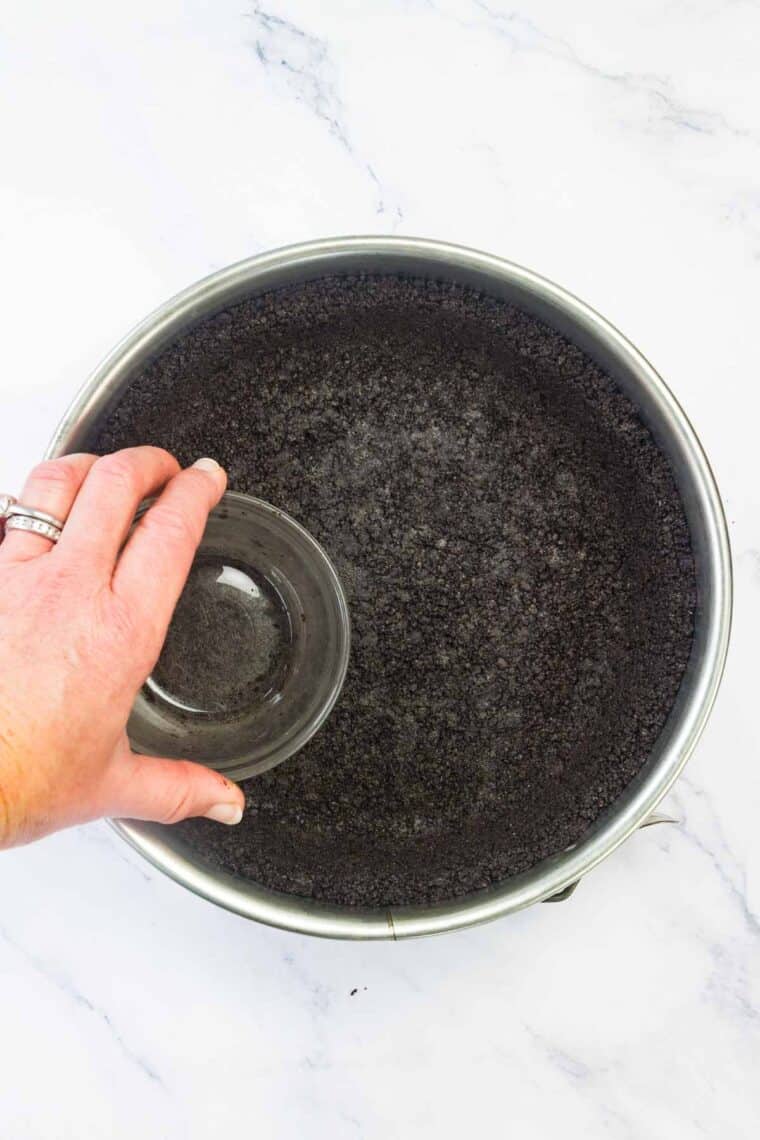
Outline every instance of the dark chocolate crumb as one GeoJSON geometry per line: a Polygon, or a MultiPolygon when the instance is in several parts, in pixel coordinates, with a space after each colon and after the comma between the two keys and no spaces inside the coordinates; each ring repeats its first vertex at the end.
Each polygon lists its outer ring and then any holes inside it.
{"type": "Polygon", "coordinates": [[[318,281],[252,298],[201,323],[164,351],[138,376],[91,441],[99,452],[146,441],[169,448],[185,463],[210,453],[227,467],[231,487],[268,499],[300,520],[335,558],[349,597],[353,626],[352,660],[343,697],[324,729],[297,757],[245,785],[248,809],[237,829],[199,820],[179,826],[212,863],[277,890],[347,905],[429,903],[462,895],[517,873],[576,842],[641,769],[663,725],[683,675],[692,642],[695,577],[685,517],[669,466],[628,400],[583,352],[539,321],[497,300],[445,283],[385,277],[346,277],[318,281]]]}

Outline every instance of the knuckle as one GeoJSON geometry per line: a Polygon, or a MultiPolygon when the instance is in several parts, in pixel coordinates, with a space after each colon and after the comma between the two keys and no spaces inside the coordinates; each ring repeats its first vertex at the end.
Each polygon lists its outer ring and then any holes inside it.
{"type": "Polygon", "coordinates": [[[163,504],[159,502],[150,509],[143,520],[145,527],[163,541],[184,546],[189,545],[196,546],[200,538],[200,532],[192,517],[175,505],[163,504]]]}
{"type": "Polygon", "coordinates": [[[177,788],[163,812],[159,822],[167,824],[177,823],[193,814],[195,806],[195,798],[193,794],[192,779],[192,765],[186,761],[179,760],[173,762],[177,770],[177,788]]]}
{"type": "Polygon", "coordinates": [[[71,464],[61,460],[49,460],[36,465],[30,476],[30,481],[40,488],[45,490],[55,497],[72,495],[76,491],[78,484],[77,472],[71,464]]]}
{"type": "Polygon", "coordinates": [[[151,455],[157,460],[168,465],[179,468],[176,458],[166,449],[153,445],[143,445],[142,449],[146,455],[151,455]]]}
{"type": "Polygon", "coordinates": [[[107,481],[111,484],[116,492],[130,496],[138,495],[140,490],[137,469],[134,459],[126,452],[117,452],[98,459],[94,467],[93,471],[97,478],[107,481]]]}

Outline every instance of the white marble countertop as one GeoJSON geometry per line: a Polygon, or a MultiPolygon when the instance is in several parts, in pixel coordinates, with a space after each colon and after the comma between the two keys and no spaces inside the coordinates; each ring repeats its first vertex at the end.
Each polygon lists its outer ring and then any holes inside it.
{"type": "Polygon", "coordinates": [[[749,1138],[760,1114],[760,921],[757,634],[760,620],[760,511],[757,313],[760,296],[760,9],[754,0],[645,0],[608,6],[600,0],[531,0],[515,10],[497,0],[267,0],[135,0],[123,6],[89,0],[7,2],[2,47],[2,339],[0,487],[15,490],[81,382],[121,333],[180,287],[243,255],[309,237],[364,231],[432,236],[481,247],[531,266],[579,294],[621,327],[657,366],[685,405],[714,464],[730,520],[736,571],[735,627],[725,683],[698,753],[666,803],[684,824],[641,832],[588,878],[570,901],[456,935],[403,944],[345,944],[313,940],[255,926],[200,901],[142,863],[101,823],[0,856],[0,1120],[7,1140],[276,1138],[513,1136],[669,1140],[749,1138]]]}

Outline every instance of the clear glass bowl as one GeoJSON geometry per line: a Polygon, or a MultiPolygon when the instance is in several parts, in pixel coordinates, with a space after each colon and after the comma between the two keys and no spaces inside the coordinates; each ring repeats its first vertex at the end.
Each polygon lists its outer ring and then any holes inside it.
{"type": "Polygon", "coordinates": [[[159,661],[136,699],[127,729],[134,750],[147,754],[198,760],[238,780],[264,771],[296,753],[322,725],[340,695],[351,651],[349,614],[341,582],[326,552],[305,529],[277,507],[242,494],[229,491],[210,515],[206,531],[172,621],[159,661]]]}

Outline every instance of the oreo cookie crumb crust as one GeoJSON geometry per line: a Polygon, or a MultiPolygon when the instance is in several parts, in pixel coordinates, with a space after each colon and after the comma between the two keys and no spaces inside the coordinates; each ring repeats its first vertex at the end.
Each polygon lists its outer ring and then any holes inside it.
{"type": "Polygon", "coordinates": [[[211,454],[228,469],[231,488],[265,498],[300,520],[329,551],[347,589],[353,628],[352,660],[343,694],[327,724],[297,757],[245,784],[247,808],[241,825],[228,829],[202,819],[179,825],[182,835],[213,864],[276,890],[340,904],[370,906],[434,903],[489,886],[575,843],[642,768],[673,704],[691,649],[697,588],[686,520],[669,466],[630,402],[583,352],[529,314],[464,287],[409,277],[330,277],[248,299],[194,327],[149,363],[96,430],[90,446],[101,453],[141,442],[165,446],[184,463],[211,454]]]}

